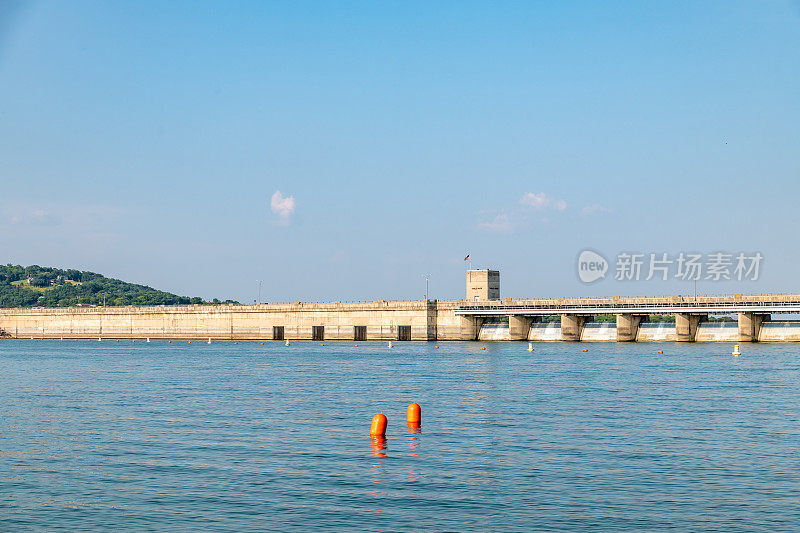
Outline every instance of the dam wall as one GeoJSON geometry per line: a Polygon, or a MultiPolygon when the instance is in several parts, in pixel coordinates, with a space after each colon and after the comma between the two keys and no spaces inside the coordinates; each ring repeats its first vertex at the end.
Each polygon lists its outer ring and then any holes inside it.
{"type": "MultiPolygon", "coordinates": [[[[361,303],[294,304],[280,305],[210,305],[94,308],[0,309],[0,329],[13,338],[129,338],[247,340],[433,340],[437,338],[437,309],[435,303],[422,301],[406,302],[379,302],[361,303]]],[[[449,317],[445,306],[441,328],[444,337],[461,335],[462,317],[449,317]]]]}
{"type": "Polygon", "coordinates": [[[423,301],[389,302],[391,301],[236,305],[199,305],[177,306],[43,308],[0,309],[0,338],[27,338],[202,339],[229,340],[314,340],[373,341],[404,340],[418,341],[437,340],[477,340],[482,319],[455,315],[459,302],[423,301]]]}
{"type": "Polygon", "coordinates": [[[547,341],[652,342],[800,342],[800,321],[772,320],[768,314],[740,313],[738,323],[707,321],[702,314],[677,313],[675,322],[648,322],[645,316],[617,314],[617,322],[595,322],[589,314],[561,314],[561,321],[543,322],[537,317],[463,314],[465,301],[422,301],[399,302],[386,301],[239,305],[200,305],[178,306],[39,308],[0,309],[0,338],[131,339],[295,340],[386,341],[438,341],[503,340],[543,342],[547,341]]]}
{"type": "Polygon", "coordinates": [[[233,305],[208,305],[119,307],[79,306],[68,308],[0,308],[0,338],[58,338],[270,340],[411,341],[499,341],[700,342],[800,341],[800,321],[771,321],[774,315],[800,315],[800,294],[670,295],[666,296],[500,299],[499,272],[494,270],[467,270],[466,299],[448,301],[430,300],[233,305]],[[709,322],[711,315],[736,316],[735,322],[709,322]],[[672,315],[674,322],[649,322],[653,315],[672,315]],[[595,320],[604,316],[614,316],[612,323],[595,320]]]}

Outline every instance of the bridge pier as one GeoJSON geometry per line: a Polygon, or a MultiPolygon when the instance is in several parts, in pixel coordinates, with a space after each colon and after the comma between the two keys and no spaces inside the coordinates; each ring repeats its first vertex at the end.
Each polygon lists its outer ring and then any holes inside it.
{"type": "Polygon", "coordinates": [[[460,340],[467,341],[473,341],[478,340],[480,329],[486,318],[476,316],[462,315],[460,322],[460,340]]]}
{"type": "Polygon", "coordinates": [[[760,333],[761,325],[764,320],[769,320],[770,315],[765,315],[748,312],[740,312],[738,315],[738,334],[740,342],[757,342],[760,333]]]}
{"type": "Polygon", "coordinates": [[[639,325],[642,319],[642,316],[627,314],[616,314],[616,320],[617,342],[632,342],[636,341],[639,325]]]}
{"type": "Polygon", "coordinates": [[[535,317],[518,315],[509,315],[509,340],[514,341],[523,341],[528,340],[531,325],[536,319],[535,317]]]}
{"type": "Polygon", "coordinates": [[[561,341],[580,341],[584,323],[591,320],[591,317],[581,315],[561,314],[561,341]]]}
{"type": "Polygon", "coordinates": [[[701,315],[685,313],[675,313],[675,320],[676,340],[679,342],[695,342],[697,327],[700,321],[701,315]]]}

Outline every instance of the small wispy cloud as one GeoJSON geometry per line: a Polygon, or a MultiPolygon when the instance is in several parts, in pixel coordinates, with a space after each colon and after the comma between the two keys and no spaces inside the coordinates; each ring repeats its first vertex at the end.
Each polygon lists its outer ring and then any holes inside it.
{"type": "Polygon", "coordinates": [[[498,213],[488,220],[485,220],[478,223],[478,227],[481,229],[493,232],[510,232],[517,224],[512,220],[512,216],[505,212],[498,213]]]}
{"type": "Polygon", "coordinates": [[[529,225],[535,220],[541,220],[541,223],[546,225],[550,223],[549,218],[544,214],[565,211],[567,207],[566,201],[543,192],[526,192],[519,199],[516,205],[506,208],[481,212],[482,218],[478,223],[478,228],[486,231],[500,233],[507,233],[529,225]]]}
{"type": "Polygon", "coordinates": [[[293,195],[285,196],[278,190],[276,190],[271,197],[270,205],[272,213],[278,217],[277,224],[287,226],[290,224],[292,215],[294,214],[296,207],[296,203],[293,195]]]}
{"type": "Polygon", "coordinates": [[[608,214],[612,212],[612,210],[604,207],[599,204],[592,204],[582,208],[581,213],[584,216],[588,216],[600,214],[608,214]]]}
{"type": "Polygon", "coordinates": [[[534,193],[532,192],[525,192],[519,200],[520,205],[533,208],[539,210],[552,209],[558,211],[564,211],[568,205],[565,200],[556,198],[543,192],[534,193]]]}

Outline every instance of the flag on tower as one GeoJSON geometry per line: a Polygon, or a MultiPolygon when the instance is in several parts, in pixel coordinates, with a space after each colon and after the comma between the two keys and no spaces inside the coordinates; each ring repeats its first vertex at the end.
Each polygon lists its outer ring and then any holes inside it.
{"type": "Polygon", "coordinates": [[[465,256],[464,261],[466,261],[470,259],[470,255],[469,253],[465,256]]]}

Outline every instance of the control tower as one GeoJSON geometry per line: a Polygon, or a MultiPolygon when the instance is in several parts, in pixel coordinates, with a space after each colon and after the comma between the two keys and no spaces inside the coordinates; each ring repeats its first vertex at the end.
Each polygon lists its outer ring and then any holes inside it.
{"type": "Polygon", "coordinates": [[[491,270],[485,269],[483,270],[468,270],[466,273],[466,296],[467,300],[472,301],[500,300],[500,274],[498,270],[491,270]]]}

